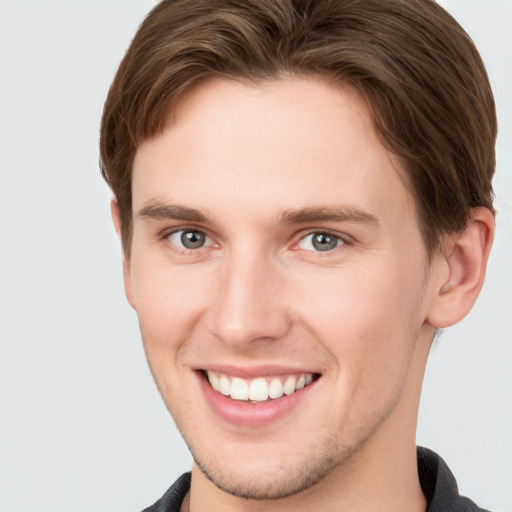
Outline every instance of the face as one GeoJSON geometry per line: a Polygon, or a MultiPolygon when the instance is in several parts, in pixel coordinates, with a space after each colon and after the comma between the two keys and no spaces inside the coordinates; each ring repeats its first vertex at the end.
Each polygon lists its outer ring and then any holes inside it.
{"type": "Polygon", "coordinates": [[[220,488],[238,496],[271,498],[287,496],[355,465],[369,464],[374,454],[397,449],[397,443],[414,443],[414,434],[395,435],[399,432],[413,432],[422,374],[433,329],[426,321],[433,280],[411,199],[401,179],[401,163],[384,148],[374,132],[367,108],[354,92],[335,90],[318,80],[286,79],[253,85],[218,80],[198,87],[182,100],[163,133],[141,145],[135,157],[133,172],[133,236],[130,260],[125,266],[126,295],[138,314],[146,354],[158,388],[203,473],[220,488]]]}

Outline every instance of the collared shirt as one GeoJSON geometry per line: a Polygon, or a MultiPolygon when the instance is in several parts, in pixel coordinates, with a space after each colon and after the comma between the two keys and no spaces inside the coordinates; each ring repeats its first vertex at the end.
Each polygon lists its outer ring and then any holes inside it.
{"type": "MultiPolygon", "coordinates": [[[[459,495],[456,480],[444,460],[431,450],[419,447],[417,451],[418,467],[418,472],[421,486],[428,503],[426,512],[487,512],[477,506],[474,502],[467,498],[459,495]]],[[[147,508],[142,512],[180,512],[182,502],[190,488],[191,474],[186,472],[171,486],[161,499],[151,506],[147,508]]]]}

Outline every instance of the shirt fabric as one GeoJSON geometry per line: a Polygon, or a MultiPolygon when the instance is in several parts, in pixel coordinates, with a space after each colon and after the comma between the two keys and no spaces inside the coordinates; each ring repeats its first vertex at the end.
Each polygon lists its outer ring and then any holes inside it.
{"type": "MultiPolygon", "coordinates": [[[[421,486],[428,503],[426,512],[488,512],[477,506],[474,502],[467,498],[459,495],[456,481],[452,473],[442,458],[429,449],[418,447],[417,451],[418,467],[418,472],[421,486]]],[[[143,510],[142,512],[180,512],[182,502],[190,488],[191,473],[184,473],[155,504],[143,510]]]]}

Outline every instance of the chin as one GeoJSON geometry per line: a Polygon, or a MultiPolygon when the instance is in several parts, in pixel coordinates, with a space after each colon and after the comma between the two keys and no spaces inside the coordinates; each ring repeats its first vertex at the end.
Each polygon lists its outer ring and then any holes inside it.
{"type": "Polygon", "coordinates": [[[192,452],[195,463],[208,480],[212,482],[216,487],[229,494],[240,498],[256,500],[273,500],[285,498],[295,495],[313,486],[322,480],[349,457],[350,452],[340,453],[339,446],[324,447],[322,451],[309,451],[315,455],[310,456],[305,453],[299,456],[291,454],[279,460],[265,460],[265,457],[249,459],[241,455],[237,458],[240,462],[236,465],[222,464],[222,457],[205,457],[192,452]]]}
{"type": "Polygon", "coordinates": [[[327,460],[322,466],[308,469],[295,467],[291,468],[280,467],[274,470],[255,471],[247,470],[243,472],[222,468],[213,468],[209,470],[196,462],[200,469],[207,478],[220,489],[236,497],[255,500],[275,500],[290,497],[313,486],[325,477],[336,465],[333,460],[327,460]]]}

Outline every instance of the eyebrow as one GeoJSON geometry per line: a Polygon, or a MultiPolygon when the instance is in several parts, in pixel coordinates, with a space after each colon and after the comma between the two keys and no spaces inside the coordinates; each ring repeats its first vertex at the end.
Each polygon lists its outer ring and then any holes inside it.
{"type": "Polygon", "coordinates": [[[378,219],[372,214],[368,212],[352,206],[334,206],[330,207],[314,207],[295,210],[285,210],[281,216],[281,222],[287,224],[298,224],[314,222],[352,222],[370,224],[378,224],[378,219]]]}
{"type": "Polygon", "coordinates": [[[192,222],[207,222],[207,217],[202,212],[196,209],[183,206],[164,203],[153,200],[145,204],[145,206],[139,210],[136,216],[139,218],[153,220],[180,220],[192,222]]]}
{"type": "MultiPolygon", "coordinates": [[[[285,210],[280,217],[280,223],[285,224],[301,224],[315,222],[351,222],[371,224],[378,224],[378,219],[373,214],[352,206],[332,206],[330,207],[317,207],[303,208],[295,210],[285,210]]],[[[180,205],[169,204],[158,200],[150,200],[140,209],[136,215],[139,218],[151,220],[179,220],[204,223],[208,222],[207,216],[198,209],[187,207],[180,205]]]]}

